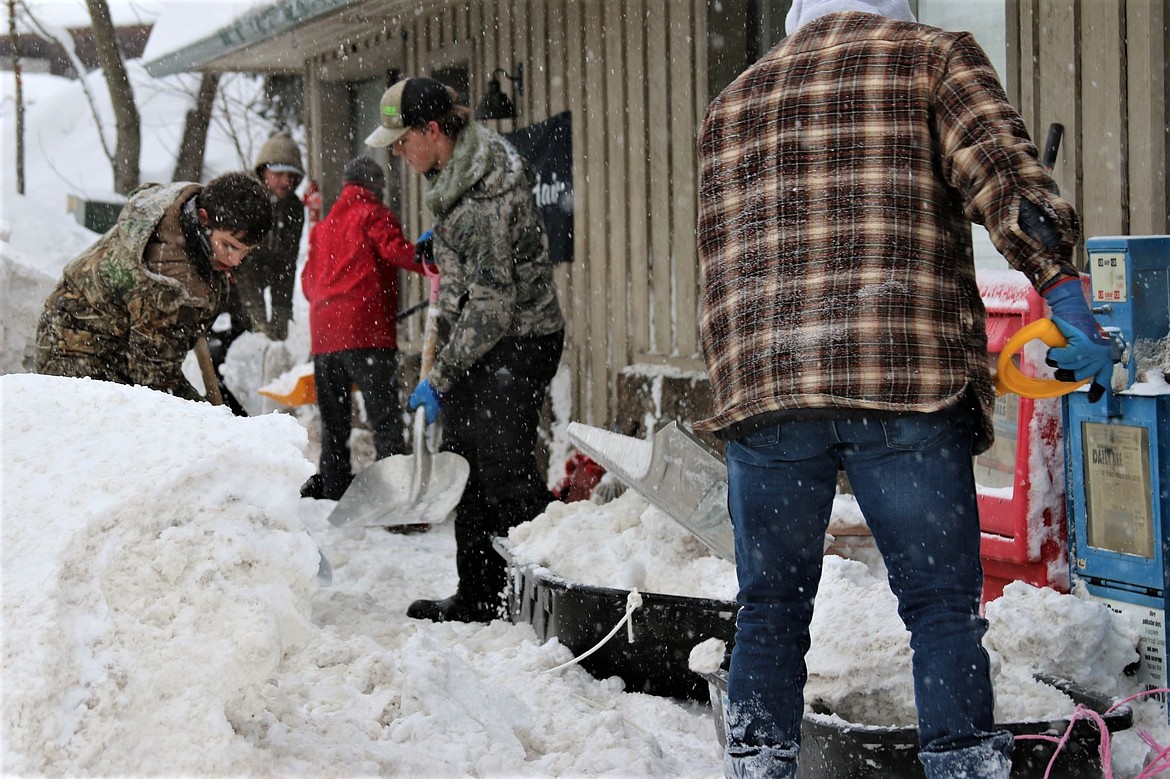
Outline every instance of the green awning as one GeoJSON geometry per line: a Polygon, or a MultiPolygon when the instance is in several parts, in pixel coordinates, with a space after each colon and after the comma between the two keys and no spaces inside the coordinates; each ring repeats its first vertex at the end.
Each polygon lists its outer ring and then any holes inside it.
{"type": "Polygon", "coordinates": [[[361,0],[279,0],[275,4],[256,9],[241,16],[209,36],[145,63],[146,70],[154,77],[201,70],[299,71],[303,68],[305,56],[295,50],[295,45],[272,45],[276,39],[292,35],[295,30],[323,17],[361,4],[361,0]],[[240,57],[230,57],[262,44],[268,44],[252,58],[242,58],[252,62],[253,68],[242,67],[240,57]],[[231,58],[237,61],[229,67],[217,67],[216,63],[231,58]]]}

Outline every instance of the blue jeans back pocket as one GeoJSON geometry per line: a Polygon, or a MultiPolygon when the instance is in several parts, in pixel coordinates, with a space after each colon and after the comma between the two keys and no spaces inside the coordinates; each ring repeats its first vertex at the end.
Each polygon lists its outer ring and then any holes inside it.
{"type": "Polygon", "coordinates": [[[932,445],[949,432],[970,423],[964,420],[968,415],[961,408],[949,407],[933,412],[908,414],[883,421],[887,446],[893,450],[911,451],[926,448],[932,445]]]}

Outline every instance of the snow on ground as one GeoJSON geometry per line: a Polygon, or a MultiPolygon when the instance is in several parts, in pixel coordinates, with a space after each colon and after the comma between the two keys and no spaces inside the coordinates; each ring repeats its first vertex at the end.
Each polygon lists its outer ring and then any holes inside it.
{"type": "Polygon", "coordinates": [[[334,529],[324,521],[331,502],[298,499],[298,486],[314,469],[301,453],[308,438],[303,428],[285,413],[238,419],[222,408],[194,404],[148,390],[83,380],[13,374],[0,377],[3,406],[3,531],[4,773],[9,774],[252,774],[563,776],[608,772],[633,775],[716,776],[720,759],[711,718],[701,706],[622,692],[618,681],[597,681],[578,667],[544,673],[571,657],[556,641],[539,643],[529,625],[436,625],[405,619],[404,608],[414,597],[444,597],[454,589],[453,539],[448,525],[418,536],[393,535],[381,529],[334,529]],[[333,587],[317,588],[317,547],[310,528],[335,569],[333,587]]]}

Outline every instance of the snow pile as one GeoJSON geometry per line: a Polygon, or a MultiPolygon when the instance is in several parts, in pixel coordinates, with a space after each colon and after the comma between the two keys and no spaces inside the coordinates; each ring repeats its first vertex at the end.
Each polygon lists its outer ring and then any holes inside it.
{"type": "Polygon", "coordinates": [[[0,371],[13,372],[31,371],[33,367],[36,328],[44,302],[55,286],[65,265],[96,240],[98,235],[45,209],[23,195],[9,194],[0,199],[0,300],[4,301],[5,313],[0,323],[0,371]],[[26,225],[54,224],[51,236],[34,229],[20,229],[26,225]]]}
{"type": "MultiPolygon", "coordinates": [[[[508,549],[517,564],[542,566],[567,581],[594,586],[734,601],[737,589],[734,565],[712,555],[698,539],[633,491],[602,507],[586,502],[550,505],[546,513],[510,531],[508,549]]],[[[997,719],[1005,723],[1068,718],[1076,705],[1064,694],[1034,678],[1038,672],[1059,676],[1108,695],[1117,691],[1125,667],[1136,660],[1137,630],[1099,603],[1016,582],[986,608],[990,626],[985,643],[994,656],[997,719]]],[[[810,706],[828,710],[849,722],[886,726],[913,726],[916,720],[908,632],[897,615],[897,604],[878,557],[869,563],[827,555],[812,620],[806,698],[810,706]]],[[[854,530],[865,523],[852,496],[840,495],[836,497],[831,527],[854,530]]],[[[696,649],[691,659],[692,669],[711,671],[709,658],[721,656],[721,648],[696,649]]]]}
{"type": "Polygon", "coordinates": [[[556,640],[538,644],[529,625],[434,624],[406,619],[406,604],[418,597],[446,597],[455,587],[451,525],[410,538],[375,528],[332,528],[326,518],[334,502],[298,499],[298,487],[314,468],[303,458],[306,430],[287,413],[248,418],[144,389],[87,380],[15,374],[0,377],[3,406],[3,773],[7,775],[352,775],[545,777],[599,774],[712,777],[718,775],[719,751],[709,712],[700,706],[623,692],[619,679],[597,681],[578,666],[547,673],[571,657],[556,640]],[[334,567],[333,587],[317,586],[318,549],[311,530],[334,567]]]}
{"type": "MultiPolygon", "coordinates": [[[[1060,677],[1106,695],[1118,692],[1125,668],[1137,659],[1138,632],[1129,623],[1119,620],[1102,604],[1016,581],[1005,588],[1004,595],[986,606],[989,628],[983,644],[992,652],[997,722],[1029,722],[1065,719],[1076,706],[1066,695],[1034,678],[1038,672],[1060,677]]],[[[810,631],[812,644],[807,660],[809,676],[805,694],[810,705],[823,707],[850,722],[903,727],[916,724],[909,635],[896,615],[897,602],[885,579],[877,577],[862,563],[829,556],[825,563],[810,631]]]]}
{"type": "Polygon", "coordinates": [[[309,598],[316,589],[317,547],[297,517],[297,486],[311,470],[301,454],[305,431],[289,417],[274,415],[226,425],[231,412],[135,387],[31,375],[0,377],[4,395],[4,567],[5,677],[36,682],[5,685],[6,771],[62,773],[82,767],[96,773],[153,773],[176,770],[230,771],[245,752],[229,720],[249,716],[249,696],[266,681],[286,654],[305,644],[309,633],[309,598]],[[121,499],[127,484],[139,485],[134,501],[121,499]]]}
{"type": "Polygon", "coordinates": [[[734,565],[713,555],[694,535],[633,491],[629,491],[602,508],[588,501],[565,504],[552,503],[544,514],[513,529],[508,535],[508,548],[517,563],[547,567],[563,579],[604,587],[734,601],[737,590],[734,565]]]}
{"type": "Polygon", "coordinates": [[[1036,588],[1022,582],[1014,582],[1005,586],[1003,596],[988,603],[985,610],[990,626],[984,641],[986,647],[1007,662],[1011,658],[1026,658],[1029,671],[1068,678],[1087,688],[1107,694],[1121,694],[1125,668],[1138,660],[1136,649],[1139,633],[1133,623],[1122,619],[1100,602],[1059,593],[1047,588],[1036,588]]]}

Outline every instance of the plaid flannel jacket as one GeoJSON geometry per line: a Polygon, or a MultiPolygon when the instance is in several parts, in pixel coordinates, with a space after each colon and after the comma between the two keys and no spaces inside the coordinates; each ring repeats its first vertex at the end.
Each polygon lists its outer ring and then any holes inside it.
{"type": "Polygon", "coordinates": [[[810,409],[932,411],[954,403],[970,390],[983,409],[977,449],[991,445],[994,392],[986,352],[985,312],[977,290],[969,222],[985,224],[997,249],[1038,287],[1065,271],[1080,229],[1073,207],[1059,197],[1017,112],[1010,106],[991,64],[972,36],[852,11],[827,15],[801,28],[734,80],[709,107],[699,135],[700,189],[698,242],[701,268],[701,343],[715,398],[715,415],[696,426],[717,432],[762,414],[810,409]],[[1050,250],[1018,228],[1019,199],[1027,197],[1056,228],[1062,245],[1050,250]]]}

